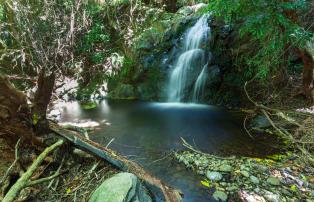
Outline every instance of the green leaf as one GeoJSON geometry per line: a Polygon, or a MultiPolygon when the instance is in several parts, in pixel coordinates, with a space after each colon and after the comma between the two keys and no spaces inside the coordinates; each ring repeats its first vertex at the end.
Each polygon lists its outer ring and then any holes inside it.
{"type": "Polygon", "coordinates": [[[210,187],[210,185],[209,181],[201,181],[201,184],[205,186],[206,187],[210,187]]]}
{"type": "Polygon", "coordinates": [[[36,125],[38,123],[39,119],[39,117],[37,113],[34,113],[33,116],[33,125],[36,125]]]}

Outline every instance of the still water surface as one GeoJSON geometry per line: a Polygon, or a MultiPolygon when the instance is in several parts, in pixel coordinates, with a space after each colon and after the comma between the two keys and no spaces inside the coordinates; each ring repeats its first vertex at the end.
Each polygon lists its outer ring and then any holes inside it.
{"type": "Polygon", "coordinates": [[[159,178],[165,181],[169,184],[182,190],[184,194],[184,201],[212,201],[206,189],[199,184],[202,177],[195,174],[190,170],[186,170],[182,164],[179,164],[169,158],[164,158],[172,151],[183,150],[181,136],[196,148],[205,152],[215,153],[222,152],[230,154],[253,155],[265,152],[266,146],[250,139],[242,129],[242,122],[232,114],[213,106],[194,104],[170,103],[158,103],[127,101],[118,101],[102,100],[95,109],[87,110],[82,109],[77,102],[67,103],[63,109],[61,117],[61,122],[75,122],[88,120],[100,123],[94,132],[89,135],[91,139],[106,146],[114,137],[114,141],[108,146],[111,148],[139,163],[147,170],[159,178]]]}

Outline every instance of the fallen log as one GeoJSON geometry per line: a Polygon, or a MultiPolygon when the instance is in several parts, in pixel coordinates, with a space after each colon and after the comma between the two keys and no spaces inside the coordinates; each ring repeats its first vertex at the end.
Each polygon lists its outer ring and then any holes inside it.
{"type": "Polygon", "coordinates": [[[134,162],[99,144],[85,138],[76,132],[74,131],[68,130],[51,121],[49,123],[51,131],[55,133],[60,137],[72,143],[73,146],[99,158],[107,161],[115,166],[119,169],[125,172],[129,172],[134,174],[142,180],[144,184],[154,196],[164,201],[171,202],[177,202],[182,201],[182,192],[167,185],[163,182],[150,174],[141,167],[141,166],[134,162]]]}

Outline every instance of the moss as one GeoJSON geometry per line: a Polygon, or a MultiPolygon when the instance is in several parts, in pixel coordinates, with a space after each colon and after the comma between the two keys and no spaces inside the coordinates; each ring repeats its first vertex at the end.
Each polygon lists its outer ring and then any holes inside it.
{"type": "Polygon", "coordinates": [[[85,102],[81,102],[80,104],[83,109],[88,110],[93,109],[97,107],[97,103],[92,101],[87,101],[85,102]]]}

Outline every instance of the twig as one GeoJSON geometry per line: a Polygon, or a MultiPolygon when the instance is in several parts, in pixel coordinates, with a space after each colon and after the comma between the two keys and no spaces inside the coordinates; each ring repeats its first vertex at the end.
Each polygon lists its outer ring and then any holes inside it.
{"type": "Polygon", "coordinates": [[[209,153],[204,153],[200,151],[193,148],[190,144],[186,142],[186,140],[181,137],[181,139],[183,142],[183,146],[193,151],[202,155],[209,156],[210,158],[223,159],[233,159],[236,157],[220,157],[208,154],[209,153]]]}
{"type": "Polygon", "coordinates": [[[64,171],[62,172],[56,171],[55,174],[52,175],[48,177],[42,178],[37,180],[31,181],[25,184],[25,187],[33,186],[35,185],[49,181],[57,177],[58,177],[68,171],[64,171]]]}
{"type": "Polygon", "coordinates": [[[163,160],[167,158],[173,154],[174,152],[173,151],[171,152],[165,156],[159,159],[153,161],[149,164],[153,164],[163,160]]]}
{"type": "Polygon", "coordinates": [[[108,148],[111,143],[116,139],[114,138],[112,138],[106,146],[105,148],[108,148]]]}

